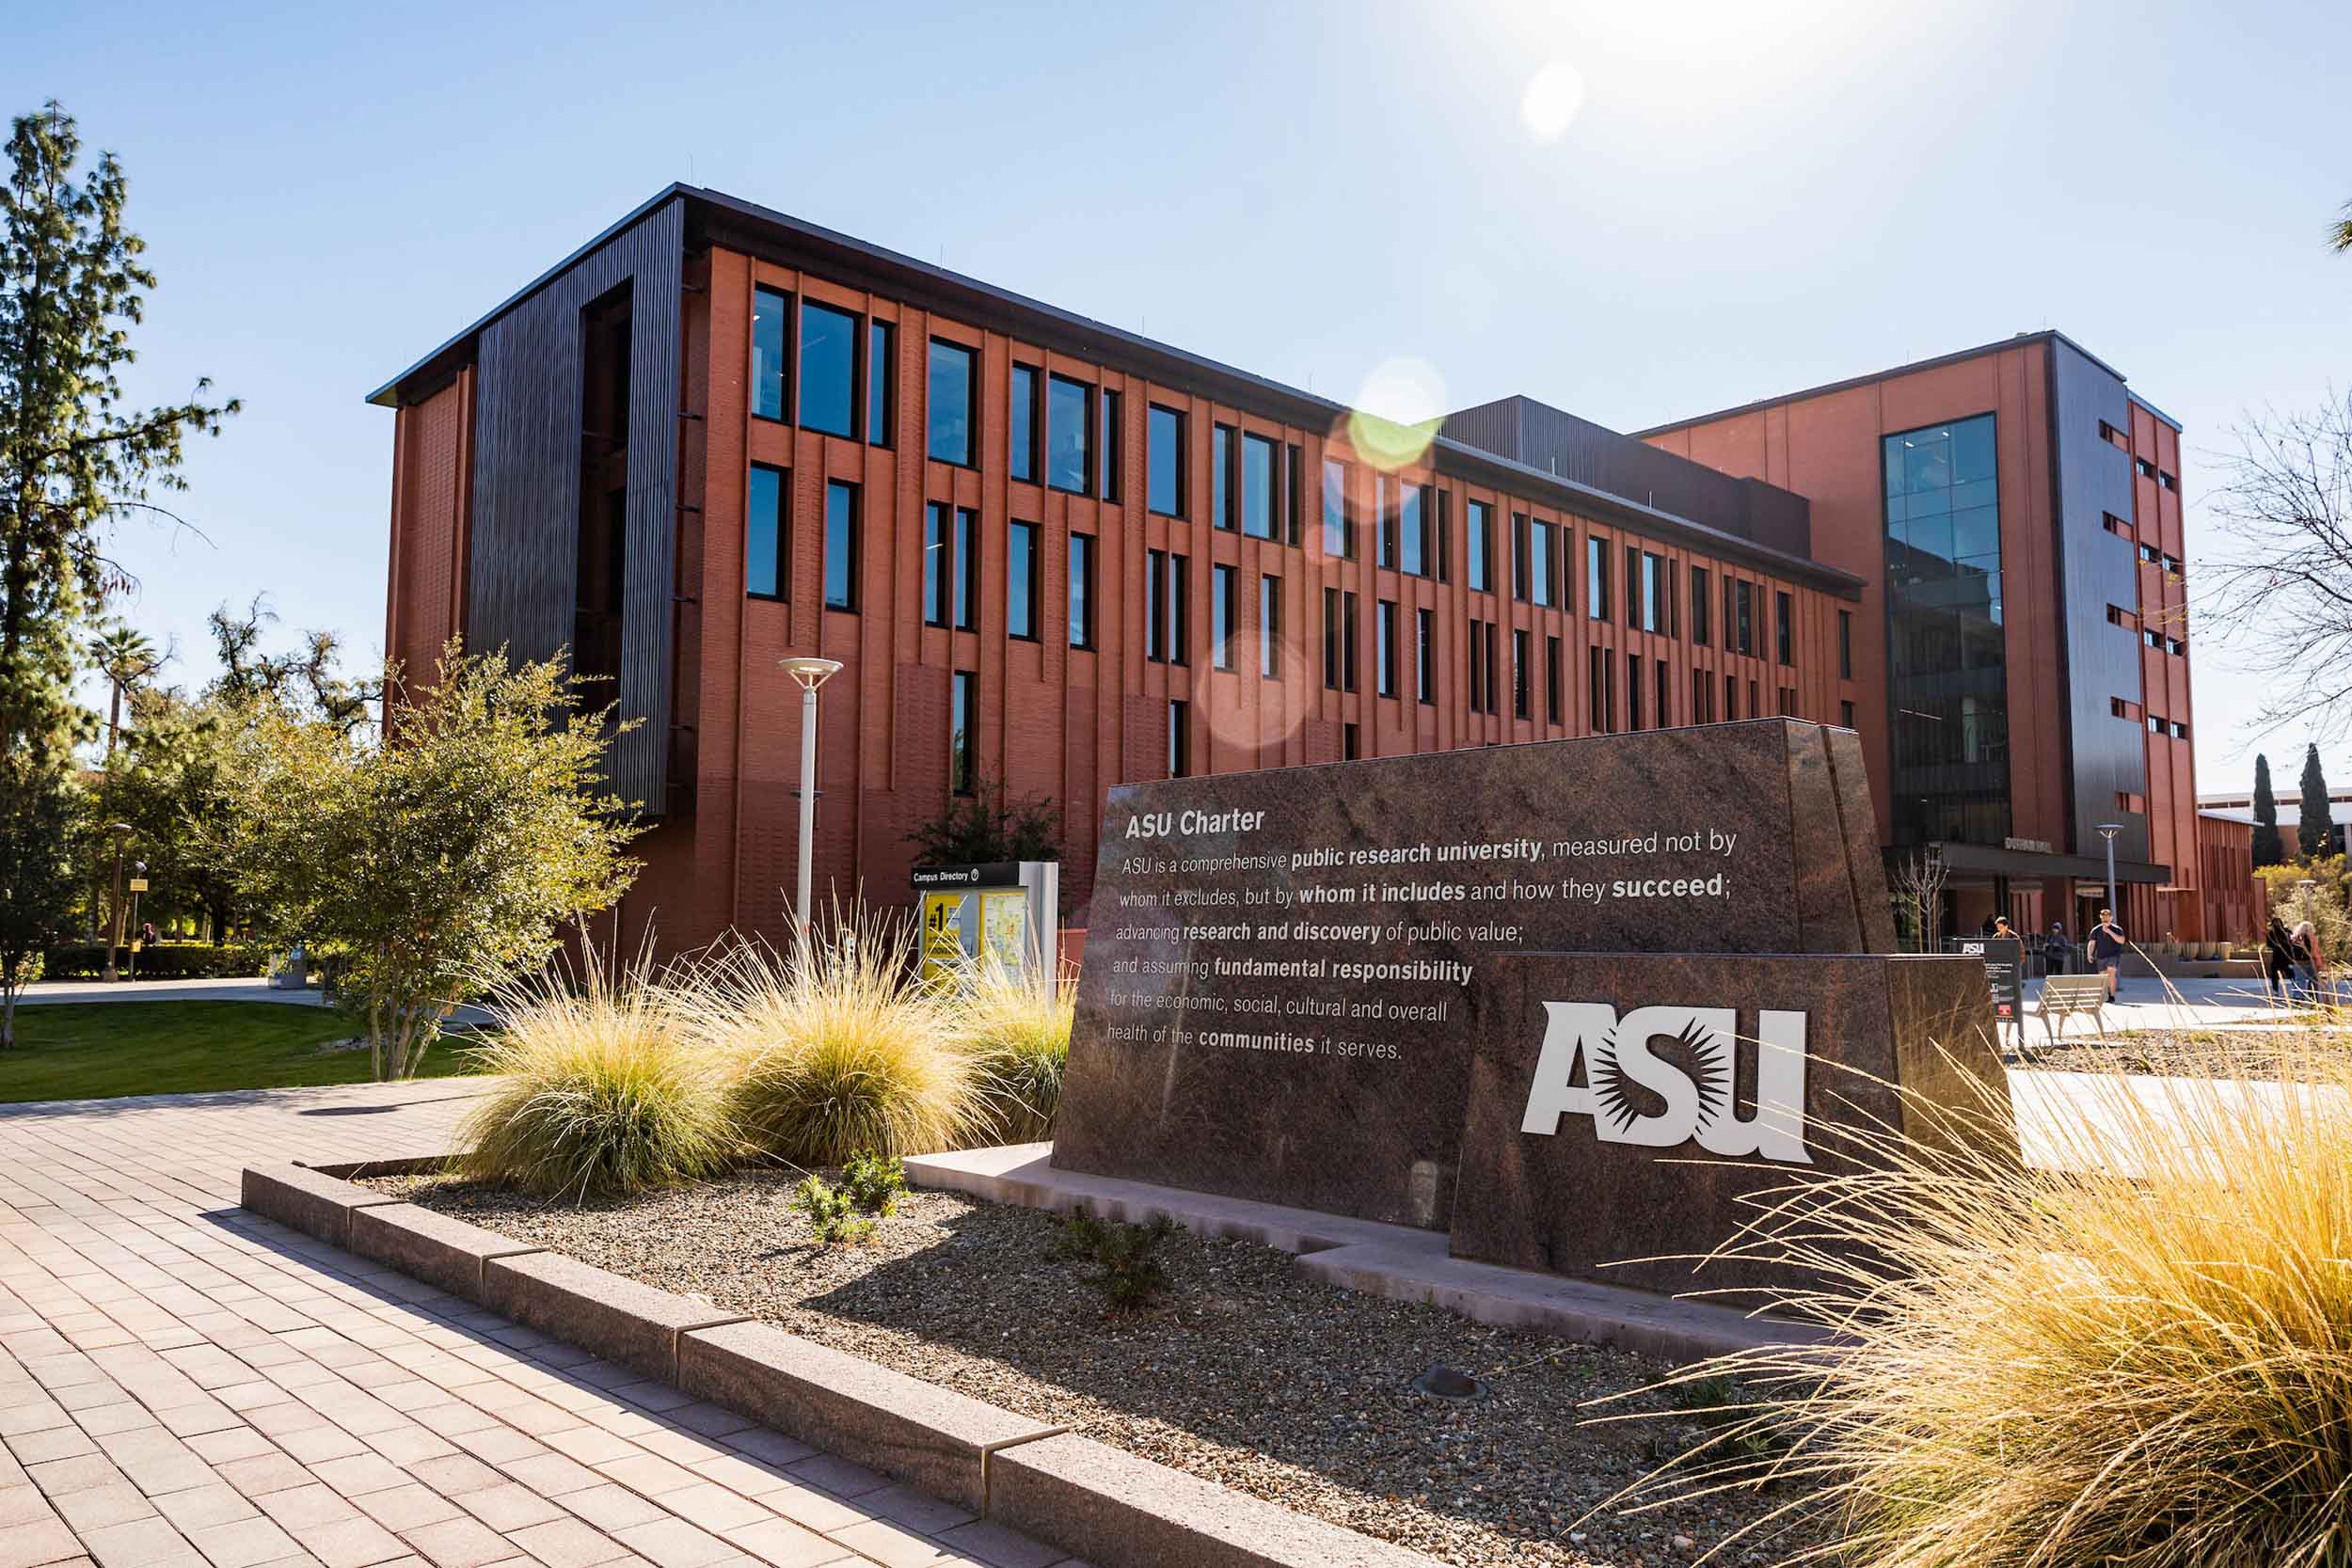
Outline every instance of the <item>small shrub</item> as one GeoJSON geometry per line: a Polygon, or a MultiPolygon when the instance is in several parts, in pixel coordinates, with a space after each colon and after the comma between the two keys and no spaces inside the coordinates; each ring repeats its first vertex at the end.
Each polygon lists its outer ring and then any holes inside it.
{"type": "Polygon", "coordinates": [[[946,1003],[957,1031],[986,1082],[993,1136],[1006,1144],[1048,1139],[1066,1069],[1074,1007],[1075,984],[1067,979],[1046,987],[1014,974],[993,960],[974,967],[946,1003]]]}
{"type": "Polygon", "coordinates": [[[903,921],[855,914],[836,921],[830,933],[803,941],[786,960],[751,946],[734,949],[702,969],[683,988],[679,1003],[692,1018],[693,1033],[731,1064],[733,1112],[751,1141],[772,1157],[802,1166],[838,1166],[860,1149],[892,1157],[951,1148],[989,1125],[987,1084],[957,1038],[940,1002],[913,984],[911,931],[903,921]]]}
{"type": "Polygon", "coordinates": [[[555,969],[496,992],[488,1003],[498,1033],[475,1053],[481,1070],[501,1075],[497,1088],[468,1119],[461,1135],[469,1151],[459,1162],[468,1177],[573,1201],[626,1196],[649,1188],[718,1174],[740,1150],[718,1060],[691,1041],[641,962],[615,979],[592,965],[586,984],[575,990],[555,969]]]}
{"type": "Polygon", "coordinates": [[[818,1241],[824,1245],[861,1243],[871,1237],[875,1221],[857,1212],[860,1206],[850,1192],[835,1188],[817,1176],[808,1177],[795,1188],[788,1206],[805,1217],[818,1241]]]}
{"type": "Polygon", "coordinates": [[[896,1156],[882,1156],[871,1150],[864,1150],[853,1156],[843,1168],[844,1188],[861,1212],[884,1217],[895,1213],[899,1197],[906,1186],[901,1159],[896,1156]]]}
{"type": "Polygon", "coordinates": [[[1177,1227],[1163,1214],[1146,1226],[1108,1223],[1080,1210],[1068,1215],[1048,1252],[1048,1259],[1093,1264],[1095,1270],[1085,1281],[1099,1291],[1111,1310],[1121,1312],[1138,1311],[1157,1303],[1172,1283],[1157,1255],[1159,1247],[1177,1227]]]}
{"type": "MultiPolygon", "coordinates": [[[[259,976],[264,973],[267,956],[263,948],[250,945],[161,942],[145,946],[136,955],[136,971],[140,979],[241,977],[259,976]]],[[[43,960],[46,977],[60,980],[96,980],[103,976],[106,949],[103,943],[57,945],[49,949],[43,960]]],[[[119,973],[128,973],[133,958],[128,942],[115,950],[119,973]]]]}

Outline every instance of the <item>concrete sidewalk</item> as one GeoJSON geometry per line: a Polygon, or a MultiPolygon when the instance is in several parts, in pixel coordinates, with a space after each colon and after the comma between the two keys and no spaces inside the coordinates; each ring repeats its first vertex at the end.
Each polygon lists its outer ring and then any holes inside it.
{"type": "Polygon", "coordinates": [[[110,1002],[188,1000],[262,1002],[314,1006],[325,1005],[317,989],[278,990],[257,976],[122,981],[110,984],[101,981],[40,981],[25,990],[18,998],[19,1005],[105,1003],[110,1002]]]}

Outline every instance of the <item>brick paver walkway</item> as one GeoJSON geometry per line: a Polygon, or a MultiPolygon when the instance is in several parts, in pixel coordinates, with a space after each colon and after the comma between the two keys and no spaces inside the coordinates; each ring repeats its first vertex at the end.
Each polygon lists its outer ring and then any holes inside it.
{"type": "Polygon", "coordinates": [[[544,1565],[548,1568],[810,1568],[834,1562],[1044,1568],[1059,1555],[941,1502],[239,1210],[239,1170],[259,1160],[344,1161],[440,1152],[467,1105],[467,1085],[442,1082],[0,1107],[0,1567],[206,1568],[544,1565]]]}

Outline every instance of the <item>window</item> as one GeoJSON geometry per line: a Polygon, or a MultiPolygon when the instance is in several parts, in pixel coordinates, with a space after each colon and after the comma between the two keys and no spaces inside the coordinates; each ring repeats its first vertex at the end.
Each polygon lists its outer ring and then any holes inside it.
{"type": "Polygon", "coordinates": [[[1485,627],[1485,711],[1491,714],[1497,711],[1499,682],[1498,627],[1490,621],[1485,627]]]}
{"type": "Polygon", "coordinates": [[[1168,705],[1168,772],[1169,777],[1184,777],[1189,774],[1189,704],[1182,700],[1171,700],[1168,705]]]}
{"type": "Polygon", "coordinates": [[[782,470],[755,464],[750,469],[745,525],[746,594],[754,597],[781,598],[789,594],[784,567],[787,556],[786,498],[788,492],[788,476],[782,470]]]}
{"type": "Polygon", "coordinates": [[[927,504],[925,545],[922,578],[923,618],[927,625],[946,626],[947,618],[948,580],[952,571],[953,552],[949,531],[950,505],[934,501],[927,504]]]}
{"type": "Polygon", "coordinates": [[[1739,715],[1739,690],[1737,678],[1726,674],[1724,678],[1724,716],[1726,721],[1738,720],[1739,715]]]}
{"type": "Polygon", "coordinates": [[[950,784],[954,794],[968,795],[975,793],[977,779],[977,675],[974,672],[957,671],[951,676],[950,784]]]}
{"type": "Polygon", "coordinates": [[[1691,721],[1696,725],[1714,721],[1712,677],[1708,672],[1695,670],[1692,672],[1691,721]]]}
{"type": "Polygon", "coordinates": [[[1483,651],[1482,639],[1484,622],[1472,617],[1468,623],[1468,705],[1470,712],[1477,713],[1484,711],[1483,651]]]}
{"type": "Polygon", "coordinates": [[[1794,688],[1783,686],[1778,689],[1778,714],[1782,716],[1794,716],[1798,713],[1797,695],[1794,688]]]}
{"type": "Polygon", "coordinates": [[[1232,643],[1237,621],[1235,570],[1231,564],[1216,563],[1212,568],[1212,664],[1218,670],[1230,670],[1233,667],[1232,643]]]}
{"type": "Polygon", "coordinates": [[[1232,451],[1235,435],[1234,427],[1219,423],[1213,426],[1212,468],[1212,524],[1216,529],[1230,531],[1234,528],[1234,499],[1232,482],[1232,451]]]}
{"type": "Polygon", "coordinates": [[[1075,494],[1088,494],[1091,463],[1092,403],[1093,388],[1085,383],[1057,375],[1049,378],[1047,420],[1047,483],[1054,489],[1075,494]]]}
{"type": "Polygon", "coordinates": [[[1666,604],[1667,578],[1665,562],[1661,555],[1644,551],[1641,556],[1640,583],[1642,610],[1640,622],[1641,630],[1656,633],[1667,631],[1668,627],[1666,604]]]}
{"type": "Polygon", "coordinates": [[[1627,727],[1629,731],[1639,731],[1643,726],[1644,689],[1643,685],[1643,657],[1637,654],[1626,655],[1627,674],[1627,727]]]}
{"type": "Polygon", "coordinates": [[[2157,716],[2150,713],[2146,718],[2146,722],[2149,730],[2152,734],[2162,735],[2166,732],[2166,721],[2157,716]]]}
{"type": "Polygon", "coordinates": [[[1172,554],[1168,557],[1168,661],[1180,667],[1188,663],[1189,633],[1189,557],[1172,554]]]}
{"type": "Polygon", "coordinates": [[[1512,635],[1514,716],[1524,721],[1531,717],[1531,634],[1523,629],[1515,629],[1512,635]]]}
{"type": "Polygon", "coordinates": [[[1347,506],[1347,468],[1343,462],[1327,459],[1323,464],[1323,523],[1324,553],[1328,557],[1353,560],[1355,553],[1353,528],[1347,506]]]}
{"type": "Polygon", "coordinates": [[[2131,706],[2124,699],[2110,697],[2110,710],[2112,716],[2121,719],[2130,719],[2134,717],[2130,710],[2131,706]]]}
{"type": "Polygon", "coordinates": [[[1096,566],[1094,536],[1073,532],[1069,536],[1068,641],[1072,647],[1091,648],[1096,641],[1093,610],[1096,566]]]}
{"type": "Polygon", "coordinates": [[[1469,588],[1473,592],[1492,592],[1491,508],[1486,502],[1472,500],[1466,503],[1467,531],[1465,550],[1469,588]]]}
{"type": "Polygon", "coordinates": [[[1007,624],[1009,636],[1032,641],[1038,638],[1037,607],[1040,596],[1040,554],[1038,548],[1039,524],[1015,520],[1008,526],[1008,602],[1007,624]]]}
{"type": "Polygon", "coordinates": [[[1735,602],[1734,626],[1736,649],[1740,655],[1751,656],[1755,653],[1753,613],[1754,585],[1744,580],[1737,581],[1734,589],[1735,602]]]}
{"type": "Polygon", "coordinates": [[[1774,591],[1774,612],[1776,662],[1785,666],[1794,666],[1793,636],[1793,596],[1786,591],[1774,591]]]}
{"type": "Polygon", "coordinates": [[[1343,689],[1350,693],[1359,689],[1358,653],[1359,641],[1359,595],[1352,591],[1343,594],[1342,648],[1343,669],[1343,689]]]}
{"type": "Polygon", "coordinates": [[[2165,640],[2161,631],[2153,628],[2143,628],[2141,635],[2143,642],[2147,647],[2160,651],[2164,648],[2165,640]]]}
{"type": "Polygon", "coordinates": [[[1416,610],[1416,689],[1418,701],[1422,704],[1434,704],[1436,699],[1434,662],[1434,612],[1427,608],[1416,610]]]}
{"type": "Polygon", "coordinates": [[[1838,665],[1840,679],[1851,679],[1853,674],[1852,655],[1852,612],[1840,609],[1838,615],[1838,665]]]}
{"type": "Polygon", "coordinates": [[[1166,658],[1166,592],[1168,557],[1166,551],[1147,550],[1144,621],[1144,657],[1150,662],[1164,662],[1166,658]]]}
{"type": "Polygon", "coordinates": [[[1098,446],[1101,460],[1098,492],[1104,500],[1115,502],[1120,499],[1123,448],[1122,395],[1119,391],[1106,388],[1100,391],[1101,436],[1098,446]]]}
{"type": "Polygon", "coordinates": [[[953,598],[953,624],[957,629],[976,630],[979,586],[978,513],[972,508],[957,508],[954,522],[955,565],[953,598]]]}
{"type": "Polygon", "coordinates": [[[2177,477],[2168,471],[2159,470],[2157,477],[2160,484],[2165,490],[2177,491],[2177,477]]]}
{"type": "Polygon", "coordinates": [[[2169,726],[2169,733],[2171,737],[2177,739],[2187,739],[2189,732],[2186,725],[2180,721],[2172,721],[2169,726]]]}
{"type": "Polygon", "coordinates": [[[2156,470],[2153,464],[2143,458],[2135,458],[2135,467],[2139,477],[2153,479],[2156,477],[2156,470]]]}
{"type": "Polygon", "coordinates": [[[787,400],[786,346],[788,297],[773,290],[755,288],[752,337],[752,399],[755,417],[779,421],[787,419],[787,400]]]}
{"type": "Polygon", "coordinates": [[[1033,483],[1037,480],[1038,372],[1034,366],[1017,363],[1012,366],[1009,413],[1009,477],[1017,482],[1033,483]]]}
{"type": "Polygon", "coordinates": [[[1359,726],[1354,721],[1343,724],[1343,760],[1352,761],[1359,759],[1360,752],[1359,726]]]}
{"type": "Polygon", "coordinates": [[[1841,701],[1839,724],[1844,728],[1851,729],[1855,728],[1855,705],[1851,701],[1841,701]]]}
{"type": "Polygon", "coordinates": [[[2164,557],[2154,545],[2142,544],[2137,546],[2137,552],[2139,560],[2144,562],[2160,564],[2164,557]]]}
{"type": "Polygon", "coordinates": [[[1376,642],[1375,658],[1376,692],[1380,697],[1391,698],[1397,696],[1397,604],[1386,599],[1377,601],[1375,626],[1376,642]]]}
{"type": "Polygon", "coordinates": [[[867,398],[866,438],[874,446],[888,448],[892,444],[895,400],[895,328],[892,323],[869,320],[867,337],[866,394],[867,398]]]}
{"type": "Polygon", "coordinates": [[[1670,670],[1666,659],[1659,658],[1652,661],[1655,682],[1656,705],[1654,719],[1655,726],[1661,728],[1670,727],[1672,722],[1670,709],[1670,670]]]}
{"type": "Polygon", "coordinates": [[[1267,678],[1279,678],[1280,671],[1281,607],[1279,577],[1261,574],[1260,579],[1259,614],[1261,675],[1267,678]]]}
{"type": "Polygon", "coordinates": [[[1588,594],[1587,611],[1590,619],[1606,620],[1610,615],[1607,541],[1596,536],[1587,536],[1588,594]]]}
{"type": "Polygon", "coordinates": [[[1431,531],[1434,553],[1434,573],[1439,582],[1451,581],[1451,492],[1424,488],[1426,495],[1434,498],[1434,520],[1431,531]]]}
{"type": "Polygon", "coordinates": [[[934,338],[930,344],[928,392],[928,455],[934,460],[968,467],[974,460],[977,393],[977,353],[972,349],[934,338]]]}
{"type": "Polygon", "coordinates": [[[844,437],[854,436],[857,317],[832,307],[803,300],[800,354],[800,425],[844,437]]]}
{"type": "Polygon", "coordinates": [[[2185,656],[2185,646],[2183,641],[2176,639],[2168,639],[2166,643],[2167,653],[2175,656],[2185,656]]]}
{"type": "Polygon", "coordinates": [[[1707,568],[1692,566],[1690,570],[1690,588],[1692,640],[1694,645],[1704,647],[1709,644],[1711,633],[1710,621],[1711,609],[1709,574],[1707,568]]]}
{"type": "Polygon", "coordinates": [[[1426,531],[1428,487],[1406,484],[1400,489],[1398,529],[1400,546],[1399,568],[1406,575],[1429,576],[1429,542],[1426,531]]]}
{"type": "Polygon", "coordinates": [[[952,625],[959,629],[975,629],[978,574],[977,536],[977,513],[969,508],[953,508],[944,501],[927,504],[923,584],[923,619],[936,627],[952,625]]]}
{"type": "Polygon", "coordinates": [[[1543,521],[1533,521],[1529,531],[1529,599],[1534,605],[1548,607],[1553,603],[1557,569],[1554,561],[1554,527],[1543,521]]]}
{"type": "Polygon", "coordinates": [[[1761,713],[1758,681],[1752,678],[1747,681],[1747,710],[1752,718],[1759,717],[1761,713]]]}
{"type": "Polygon", "coordinates": [[[1530,544],[1529,536],[1530,523],[1525,515],[1514,514],[1512,519],[1512,592],[1514,599],[1519,602],[1528,602],[1531,590],[1530,544]]]}
{"type": "Polygon", "coordinates": [[[1299,544],[1303,505],[1303,454],[1300,446],[1294,443],[1284,446],[1284,535],[1286,543],[1295,546],[1299,544]]]}
{"type": "Polygon", "coordinates": [[[1268,540],[1277,539],[1275,501],[1276,466],[1276,443],[1261,436],[1244,435],[1241,440],[1241,531],[1248,536],[1268,540]]]}
{"type": "Polygon", "coordinates": [[[1323,659],[1324,684],[1327,689],[1337,690],[1341,689],[1342,638],[1340,620],[1340,589],[1326,587],[1323,592],[1323,659]]]}
{"type": "Polygon", "coordinates": [[[850,611],[856,609],[855,593],[858,561],[857,487],[852,483],[829,480],[826,487],[824,561],[825,608],[850,611]]]}
{"type": "Polygon", "coordinates": [[[1383,569],[1394,569],[1397,562],[1397,546],[1395,519],[1390,506],[1387,476],[1375,472],[1374,476],[1374,514],[1375,529],[1376,564],[1383,569]]]}
{"type": "Polygon", "coordinates": [[[1625,548],[1624,587],[1626,626],[1637,629],[1642,628],[1644,605],[1642,590],[1641,558],[1643,552],[1636,546],[1629,545],[1625,548]]]}
{"type": "Polygon", "coordinates": [[[1184,438],[1185,417],[1177,411],[1152,404],[1147,410],[1147,504],[1152,512],[1173,516],[1184,516],[1184,438]]]}
{"type": "Polygon", "coordinates": [[[1563,721],[1563,643],[1559,636],[1548,636],[1546,640],[1546,711],[1548,722],[1557,726],[1563,721]]]}

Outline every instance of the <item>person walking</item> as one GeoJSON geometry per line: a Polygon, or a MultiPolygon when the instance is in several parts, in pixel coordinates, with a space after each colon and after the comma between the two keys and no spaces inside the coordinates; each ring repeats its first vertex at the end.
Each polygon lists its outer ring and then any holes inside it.
{"type": "Polygon", "coordinates": [[[2316,1000],[2320,968],[2315,924],[2307,919],[2298,923],[2290,933],[2290,954],[2294,966],[2291,994],[2305,1000],[2316,1000]]]}
{"type": "Polygon", "coordinates": [[[2112,910],[2102,909],[2090,937],[2093,969],[2105,974],[2109,1000],[2120,999],[2120,959],[2129,943],[2127,936],[2115,920],[2112,910]]]}
{"type": "Polygon", "coordinates": [[[2053,922],[2043,945],[2048,974],[2065,974],[2071,966],[2072,943],[2061,922],[2053,922]]]}
{"type": "Polygon", "coordinates": [[[2295,953],[2291,934],[2276,914],[2268,916],[2261,959],[2266,997],[2283,1002],[2290,999],[2296,968],[2295,953]]]}

